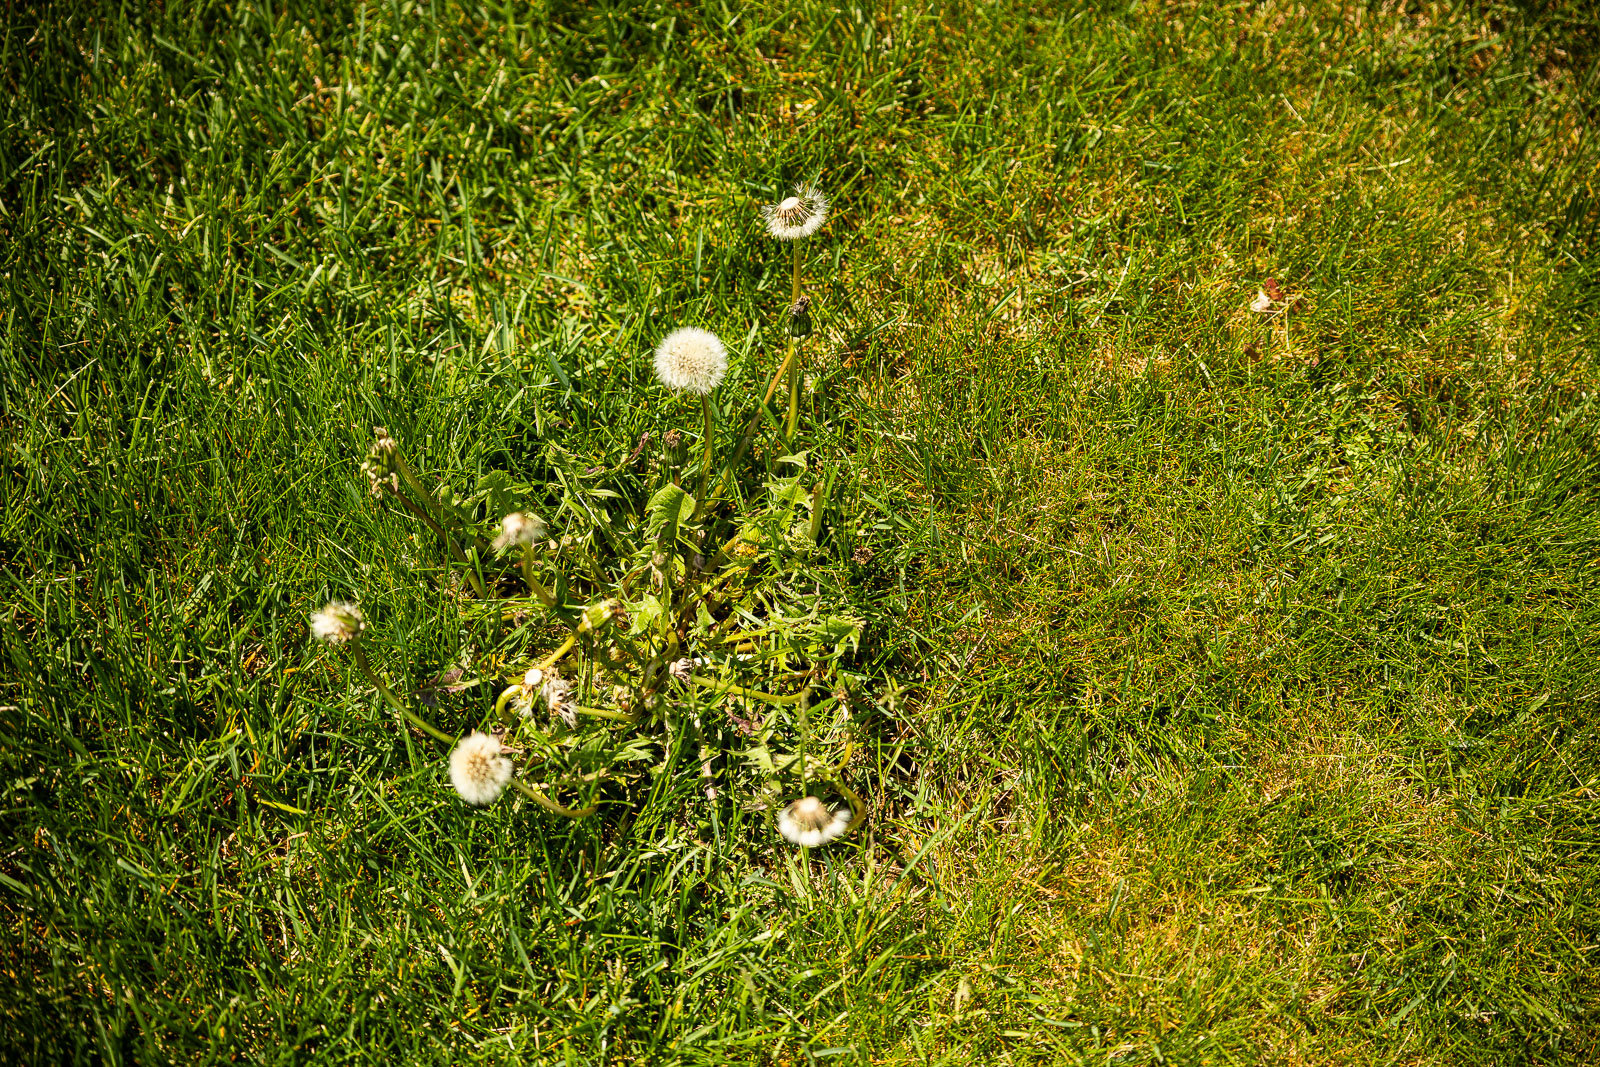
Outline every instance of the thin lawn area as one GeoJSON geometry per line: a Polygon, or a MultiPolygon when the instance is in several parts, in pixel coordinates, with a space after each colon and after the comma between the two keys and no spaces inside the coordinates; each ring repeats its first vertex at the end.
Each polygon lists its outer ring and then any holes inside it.
{"type": "MultiPolygon", "coordinates": [[[[1585,1064],[1600,1061],[1600,23],[1589,3],[787,3],[173,0],[127,4],[14,6],[0,39],[0,1061],[24,1063],[1035,1064],[1585,1064]],[[757,211],[814,180],[834,205],[811,250],[807,465],[830,476],[815,601],[865,622],[849,776],[870,810],[858,833],[804,853],[730,795],[706,798],[700,760],[670,746],[639,793],[576,821],[519,802],[472,810],[450,789],[443,746],[402,732],[358,670],[308,637],[307,616],[331,598],[359,598],[386,668],[413,689],[487,646],[467,593],[427,532],[369,498],[358,467],[379,424],[436,480],[544,479],[557,453],[620,470],[647,434],[700,433],[700,407],[655,383],[650,352],[676,326],[716,330],[733,358],[720,396],[751,406],[782,359],[790,266],[757,211]]],[[[433,721],[454,737],[488,718],[494,684],[434,694],[433,721]]],[[[781,454],[763,427],[752,462],[781,454]]]]}

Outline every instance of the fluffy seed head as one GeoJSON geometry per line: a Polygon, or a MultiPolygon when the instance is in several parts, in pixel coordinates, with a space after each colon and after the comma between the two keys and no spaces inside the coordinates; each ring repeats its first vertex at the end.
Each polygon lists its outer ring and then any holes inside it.
{"type": "Polygon", "coordinates": [[[527,549],[537,542],[545,539],[548,533],[546,525],[540,517],[528,512],[516,512],[506,515],[502,520],[500,532],[492,543],[492,548],[497,551],[502,551],[514,545],[527,549]]]}
{"type": "Polygon", "coordinates": [[[726,350],[718,337],[709,331],[692,327],[683,327],[667,335],[655,352],[654,369],[659,380],[671,390],[707,394],[720,383],[727,371],[728,361],[726,350]]]}
{"type": "Polygon", "coordinates": [[[778,826],[781,833],[791,843],[807,847],[817,847],[839,837],[850,825],[852,814],[848,807],[834,811],[815,796],[805,796],[789,804],[778,815],[778,826]]]}
{"type": "Polygon", "coordinates": [[[540,688],[540,694],[552,716],[560,719],[570,728],[576,728],[578,721],[577,713],[570,703],[572,684],[552,671],[543,681],[540,688]]]}
{"type": "Polygon", "coordinates": [[[514,768],[511,760],[502,754],[502,746],[495,737],[481,732],[473,732],[459,742],[450,757],[450,775],[453,786],[469,805],[484,806],[496,800],[512,776],[514,768]]]}
{"type": "Polygon", "coordinates": [[[795,186],[795,194],[774,205],[764,205],[761,210],[769,235],[780,240],[795,240],[813,235],[826,220],[829,209],[828,202],[821,192],[809,184],[795,186]]]}
{"type": "Polygon", "coordinates": [[[310,618],[310,627],[314,639],[333,645],[339,645],[358,638],[364,629],[364,616],[357,605],[341,601],[331,601],[322,609],[312,614],[310,618]]]}

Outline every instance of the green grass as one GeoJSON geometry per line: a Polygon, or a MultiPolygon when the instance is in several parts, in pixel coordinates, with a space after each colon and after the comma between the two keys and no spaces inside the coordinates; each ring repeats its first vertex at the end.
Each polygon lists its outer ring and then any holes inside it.
{"type": "MultiPolygon", "coordinates": [[[[174,1062],[1581,1064],[1600,1058],[1600,419],[1597,360],[1600,23],[1582,2],[1502,5],[1068,5],[294,4],[39,5],[4,20],[0,150],[0,790],[0,1049],[13,1061],[174,1062]],[[331,595],[362,597],[388,665],[414,682],[455,661],[474,637],[432,545],[366,499],[357,469],[374,422],[389,426],[427,469],[463,485],[494,468],[537,480],[557,447],[615,464],[645,433],[698,424],[650,379],[648,350],[676,324],[715,328],[736,353],[726,397],[760,388],[781,358],[787,264],[754,209],[799,179],[818,179],[838,208],[814,251],[816,459],[841,473],[826,540],[842,582],[828,596],[870,621],[862,668],[901,679],[858,712],[855,778],[874,809],[863,832],[803,864],[762,818],[706,805],[693,759],[669,765],[634,807],[575,824],[507,804],[473,813],[447,789],[441,757],[418,767],[360,675],[307,641],[306,614],[331,595]],[[1248,306],[1270,276],[1289,299],[1270,320],[1248,306]]],[[[448,732],[480,723],[493,694],[471,689],[436,709],[448,732]]]]}

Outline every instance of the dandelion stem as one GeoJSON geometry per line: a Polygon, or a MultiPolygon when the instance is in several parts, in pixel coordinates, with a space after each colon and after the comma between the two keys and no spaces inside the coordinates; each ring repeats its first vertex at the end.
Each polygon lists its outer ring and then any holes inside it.
{"type": "Polygon", "coordinates": [[[809,692],[809,688],[805,688],[800,691],[799,710],[800,740],[800,758],[799,762],[802,790],[808,789],[807,760],[807,754],[809,738],[809,701],[805,699],[809,692]]]}
{"type": "Polygon", "coordinates": [[[706,508],[706,490],[713,460],[713,414],[709,394],[703,394],[701,398],[704,418],[704,459],[698,487],[696,491],[696,502],[694,511],[691,517],[691,522],[696,521],[706,508]]]}
{"type": "Polygon", "coordinates": [[[410,710],[391,689],[381,680],[372,667],[359,641],[351,643],[352,655],[363,674],[402,718],[431,736],[447,745],[453,745],[456,739],[441,732],[410,710]]]}
{"type": "MultiPolygon", "coordinates": [[[[486,598],[486,590],[474,567],[461,550],[454,538],[450,536],[428,512],[396,488],[389,487],[389,491],[416,517],[427,525],[444,543],[454,561],[463,568],[480,599],[486,598]]],[[[417,488],[413,482],[413,489],[417,488]]]]}
{"type": "Polygon", "coordinates": [[[521,692],[523,687],[518,683],[507,688],[500,694],[494,707],[494,715],[508,725],[515,725],[515,719],[507,712],[506,707],[509,701],[516,695],[521,692]]]}
{"type": "Polygon", "coordinates": [[[579,705],[569,705],[575,713],[594,717],[633,723],[637,718],[634,714],[603,709],[591,708],[579,705]]]}
{"type": "MultiPolygon", "coordinates": [[[[798,417],[800,378],[800,342],[790,330],[789,352],[786,362],[789,368],[789,382],[790,394],[785,436],[791,440],[795,435],[798,417]]],[[[801,241],[793,241],[793,246],[791,307],[800,300],[801,290],[801,241]]]]}
{"type": "Polygon", "coordinates": [[[582,809],[574,810],[563,807],[551,800],[538,790],[519,779],[513,778],[512,785],[537,804],[554,813],[565,817],[574,819],[593,815],[598,809],[595,805],[582,809]]]}
{"type": "Polygon", "coordinates": [[[701,687],[745,697],[780,704],[792,704],[802,701],[807,689],[792,695],[777,695],[725,683],[721,683],[692,675],[690,681],[701,687]]]}
{"type": "Polygon", "coordinates": [[[443,512],[433,494],[424,487],[399,449],[395,448],[392,453],[396,464],[403,478],[420,500],[428,505],[430,510],[437,511],[442,519],[443,512]]]}
{"type": "Polygon", "coordinates": [[[540,582],[535,577],[534,564],[536,560],[534,553],[529,549],[524,549],[521,564],[522,572],[526,583],[537,598],[549,609],[553,611],[557,608],[557,603],[553,594],[540,582]]]}
{"type": "MultiPolygon", "coordinates": [[[[728,491],[739,464],[748,448],[761,419],[763,412],[771,402],[780,384],[788,377],[794,378],[790,371],[795,368],[799,342],[791,334],[787,341],[785,358],[769,383],[760,405],[747,422],[731,460],[713,495],[714,500],[728,491]]],[[[793,261],[792,301],[799,301],[799,250],[797,241],[793,261]]],[[[792,437],[797,410],[792,391],[788,430],[786,436],[792,437]]]]}
{"type": "Polygon", "coordinates": [[[570,634],[560,646],[543,661],[536,666],[542,671],[548,671],[574,647],[577,639],[576,634],[570,634]]]}

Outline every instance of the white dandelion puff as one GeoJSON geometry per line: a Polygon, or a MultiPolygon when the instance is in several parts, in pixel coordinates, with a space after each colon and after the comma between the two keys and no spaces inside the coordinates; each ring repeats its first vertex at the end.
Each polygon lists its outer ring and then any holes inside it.
{"type": "Polygon", "coordinates": [[[779,240],[795,240],[811,236],[822,226],[828,216],[829,204],[821,192],[814,186],[808,184],[795,186],[795,194],[774,205],[765,205],[760,209],[769,234],[779,240]]]}
{"type": "Polygon", "coordinates": [[[570,728],[575,728],[578,723],[576,710],[570,705],[571,683],[553,672],[542,681],[540,694],[552,717],[558,717],[570,728]]]}
{"type": "Polygon", "coordinates": [[[850,827],[853,816],[848,806],[835,811],[814,796],[805,796],[787,805],[778,815],[778,826],[783,837],[792,843],[807,847],[817,847],[838,837],[850,827]]]}
{"type": "Polygon", "coordinates": [[[481,732],[473,732],[459,742],[451,754],[449,764],[452,785],[467,803],[474,806],[485,806],[496,800],[510,780],[514,770],[511,760],[502,754],[502,746],[495,737],[481,732]]]}
{"type": "Polygon", "coordinates": [[[494,540],[491,547],[496,551],[502,551],[515,545],[527,549],[537,542],[545,539],[548,532],[545,522],[536,515],[528,512],[516,512],[507,515],[502,519],[500,533],[494,540]]]}
{"type": "Polygon", "coordinates": [[[331,601],[322,609],[312,614],[310,618],[310,627],[314,639],[333,645],[339,645],[358,638],[365,627],[364,617],[359,607],[351,603],[340,601],[331,601]]]}
{"type": "Polygon", "coordinates": [[[656,350],[654,358],[654,369],[661,383],[675,391],[686,391],[704,395],[710,393],[721,382],[727,371],[728,359],[725,347],[716,334],[694,327],[684,327],[669,333],[656,350]]]}

